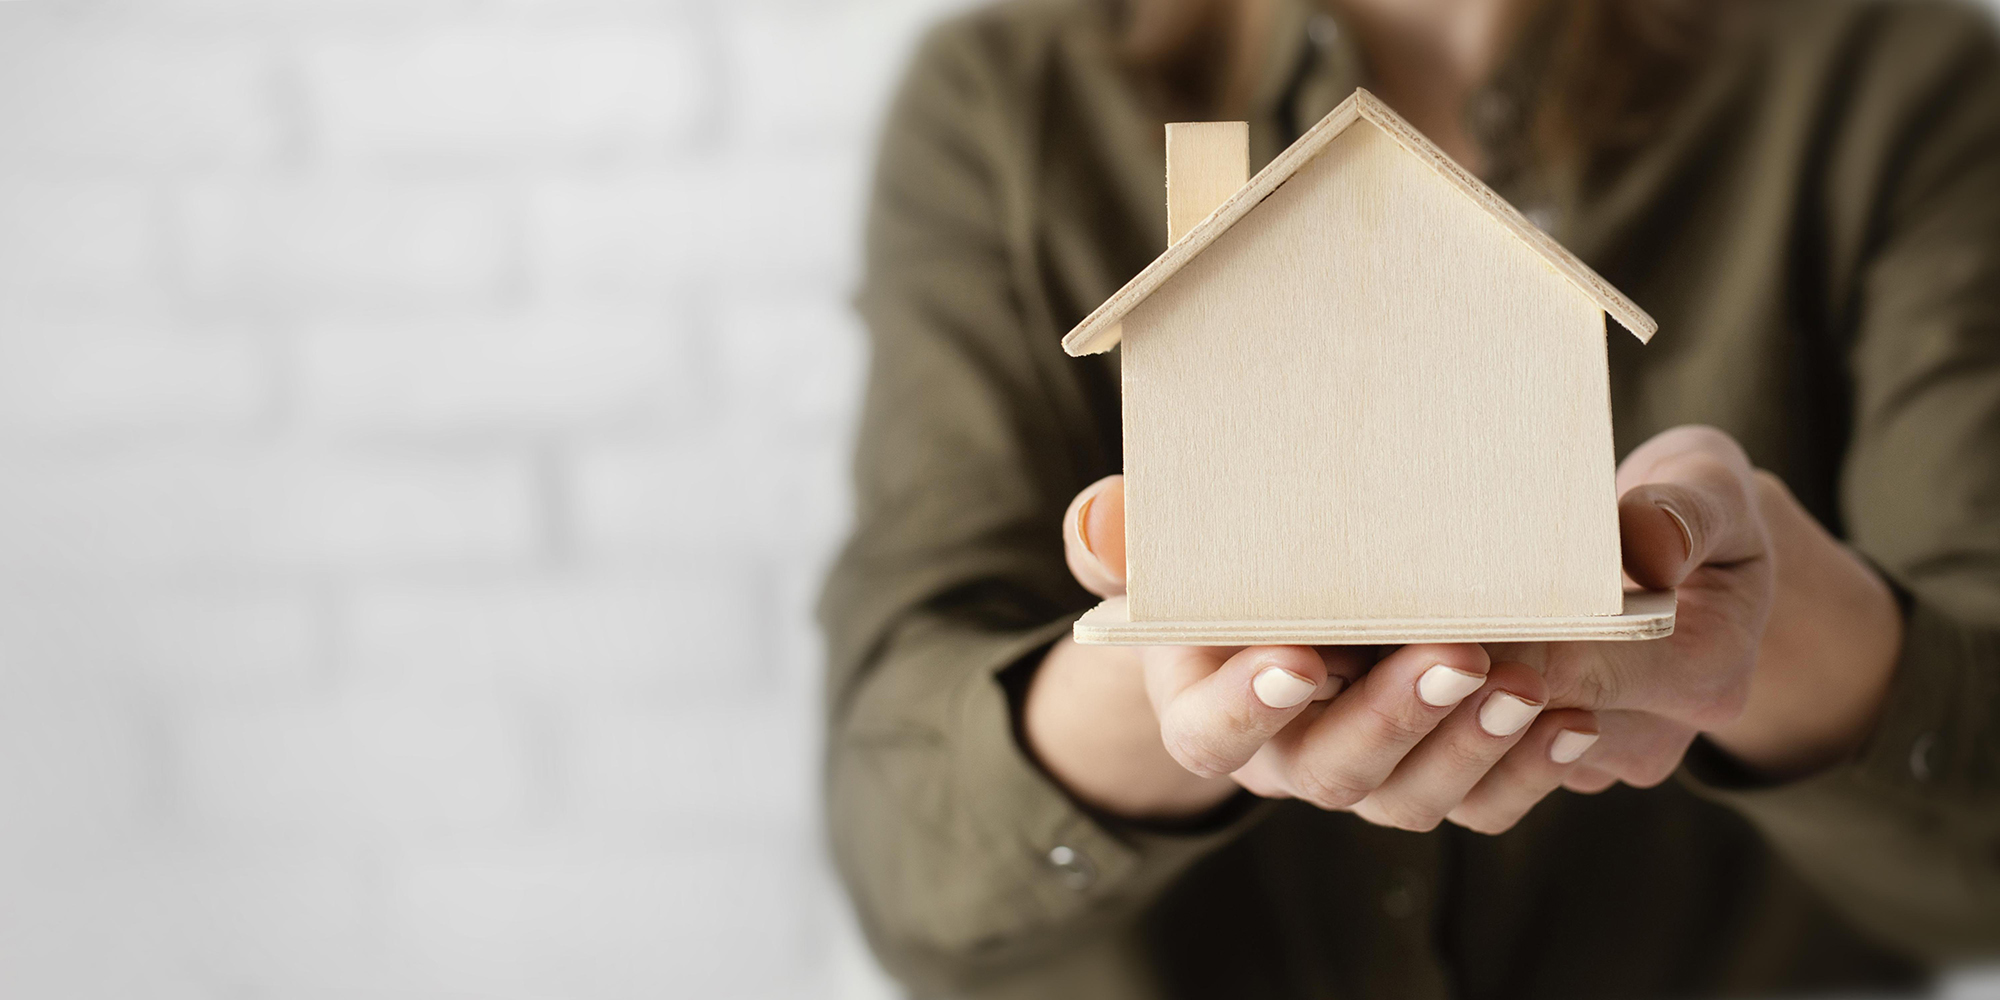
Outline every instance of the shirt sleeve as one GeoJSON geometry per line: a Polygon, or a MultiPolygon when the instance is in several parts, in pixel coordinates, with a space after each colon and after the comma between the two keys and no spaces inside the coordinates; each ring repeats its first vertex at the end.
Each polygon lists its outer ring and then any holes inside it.
{"type": "Polygon", "coordinates": [[[1077,490],[1118,467],[1118,428],[1091,404],[1089,378],[1103,379],[1099,396],[1113,391],[1105,360],[1065,357],[1052,322],[1038,316],[1021,237],[1020,142],[1006,104],[1030,88],[995,82],[991,40],[959,23],[935,32],[923,47],[887,122],[869,218],[867,273],[858,303],[871,331],[872,359],[855,464],[856,525],[822,596],[820,616],[829,638],[828,816],[836,860],[876,952],[893,973],[921,989],[953,992],[1074,945],[1144,907],[1191,862],[1225,841],[1242,822],[1185,833],[1149,831],[1099,821],[1075,805],[1020,748],[1002,672],[1040,656],[1095,600],[1071,580],[1061,552],[1060,518],[1077,490]]]}
{"type": "Polygon", "coordinates": [[[1878,729],[1854,760],[1799,783],[1763,788],[1733,773],[1719,754],[1700,747],[1687,762],[1698,789],[1746,814],[1788,858],[1858,925],[1919,955],[1945,960],[2000,954],[2000,50],[1990,23],[1978,11],[1935,4],[1911,6],[1878,26],[1871,64],[1851,67],[1862,83],[1834,132],[1827,184],[1834,256],[1842,255],[1841,232],[1858,233],[1853,242],[1852,439],[1840,489],[1847,539],[1903,592],[1907,631],[1878,729]]]}

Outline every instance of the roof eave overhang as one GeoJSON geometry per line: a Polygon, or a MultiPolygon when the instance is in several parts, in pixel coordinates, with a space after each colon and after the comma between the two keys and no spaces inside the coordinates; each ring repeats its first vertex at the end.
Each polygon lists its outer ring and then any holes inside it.
{"type": "Polygon", "coordinates": [[[1436,170],[1450,185],[1475,201],[1520,241],[1641,342],[1649,342],[1658,329],[1653,318],[1521,214],[1510,203],[1465,170],[1367,90],[1359,88],[1242,187],[1065,335],[1061,346],[1072,357],[1106,352],[1121,342],[1123,318],[1230,227],[1242,219],[1355,121],[1365,119],[1383,130],[1394,141],[1436,170]]]}

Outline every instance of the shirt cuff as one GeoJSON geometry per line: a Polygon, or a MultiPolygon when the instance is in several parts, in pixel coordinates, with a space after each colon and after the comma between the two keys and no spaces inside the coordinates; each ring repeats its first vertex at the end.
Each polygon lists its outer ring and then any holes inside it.
{"type": "Polygon", "coordinates": [[[1202,823],[1183,828],[1156,827],[1095,816],[1081,807],[1020,746],[1012,705],[999,674],[1029,657],[1038,657],[1073,626],[1064,620],[1014,637],[990,651],[990,669],[971,673],[959,700],[958,725],[953,744],[956,785],[969,795],[978,828],[997,838],[995,857],[1012,859],[1019,881],[1051,919],[1121,902],[1146,902],[1195,862],[1238,836],[1264,812],[1251,797],[1232,801],[1202,823]]]}
{"type": "Polygon", "coordinates": [[[1684,762],[1682,778],[1703,795],[1752,811],[1806,804],[1828,796],[1887,796],[1912,806],[1947,805],[1968,792],[1979,771],[1980,745],[1993,739],[1994,667],[2000,660],[2000,646],[1991,632],[1966,626],[1918,601],[1909,603],[1903,645],[1876,729],[1851,758],[1806,778],[1784,783],[1758,778],[1704,738],[1697,741],[1684,762]]]}
{"type": "Polygon", "coordinates": [[[1886,940],[1905,943],[1915,952],[1941,958],[1990,947],[2000,916],[2000,856],[1992,852],[1991,774],[1981,760],[1992,754],[2000,649],[1993,632],[1964,624],[1918,601],[1910,606],[1902,652],[1878,727],[1852,759],[1790,783],[1761,781],[1705,740],[1697,740],[1684,761],[1680,777],[1697,795],[1735,810],[1751,822],[1790,865],[1834,901],[1858,925],[1886,940]]]}

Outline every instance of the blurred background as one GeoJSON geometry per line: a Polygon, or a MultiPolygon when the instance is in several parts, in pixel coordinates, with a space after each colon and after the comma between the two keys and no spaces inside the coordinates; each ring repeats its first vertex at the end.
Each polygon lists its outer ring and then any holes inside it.
{"type": "MultiPolygon", "coordinates": [[[[0,3],[0,996],[29,1000],[470,997],[880,998],[894,995],[862,949],[824,859],[817,819],[818,641],[809,605],[846,519],[845,464],[865,345],[846,303],[856,276],[863,187],[879,114],[917,32],[963,0],[14,0],[0,3]]],[[[1971,978],[1954,994],[2000,996],[1993,979],[1971,978]]]]}
{"type": "Polygon", "coordinates": [[[509,997],[881,997],[887,989],[858,945],[823,859],[817,818],[818,643],[808,608],[846,517],[844,466],[865,347],[850,310],[865,176],[880,112],[917,32],[954,0],[19,0],[0,3],[0,997],[16,998],[509,997]]]}

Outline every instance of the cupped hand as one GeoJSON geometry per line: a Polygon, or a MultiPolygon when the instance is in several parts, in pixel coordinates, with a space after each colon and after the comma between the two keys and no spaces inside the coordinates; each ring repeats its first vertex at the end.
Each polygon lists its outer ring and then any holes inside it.
{"type": "MultiPolygon", "coordinates": [[[[1710,427],[1666,431],[1633,452],[1619,469],[1620,523],[1626,573],[1637,584],[1680,594],[1675,634],[1655,641],[1416,645],[1387,650],[1354,647],[1082,647],[1065,640],[1048,655],[1029,692],[1024,730],[1045,767],[1082,797],[1110,811],[1149,816],[1184,815],[1215,805],[1239,786],[1261,795],[1293,797],[1396,827],[1425,830],[1445,819],[1489,833],[1507,829],[1557,786],[1590,793],[1620,782],[1649,787],[1672,773],[1700,732],[1754,770],[1781,777],[1809,772],[1852,750],[1870,729],[1893,669],[1901,634],[1901,615],[1881,578],[1822,529],[1774,476],[1754,469],[1734,440],[1710,427]]],[[[1122,477],[1108,477],[1081,492],[1068,510],[1064,527],[1067,559],[1079,583],[1105,598],[1124,591],[1122,477]]]]}
{"type": "MultiPolygon", "coordinates": [[[[1477,644],[1423,644],[1385,650],[1361,647],[1079,647],[1066,641],[1051,652],[1029,693],[1025,730],[1047,768],[1095,803],[1117,809],[1148,784],[1128,762],[1116,780],[1104,780],[1106,746],[1083,746],[1061,726],[1085,724],[1057,699],[1083,692],[1071,672],[1104,668],[1113,656],[1136,657],[1158,746],[1187,773],[1210,783],[1182,787],[1172,801],[1184,808],[1219,802],[1235,785],[1268,797],[1296,797],[1328,809],[1346,809],[1379,824],[1429,830],[1449,815],[1478,815],[1483,828],[1502,829],[1564,781],[1598,733],[1592,712],[1572,708],[1547,711],[1548,691],[1541,677],[1524,663],[1493,659],[1477,644]]],[[[1102,597],[1124,593],[1122,477],[1094,483],[1072,502],[1064,526],[1068,564],[1079,582],[1102,597]]],[[[1098,706],[1088,714],[1101,728],[1124,729],[1098,706]]],[[[1127,807],[1124,811],[1159,814],[1167,809],[1127,807]]]]}
{"type": "Polygon", "coordinates": [[[1532,665],[1542,673],[1557,703],[1599,710],[1607,735],[1566,782],[1573,790],[1595,792],[1619,781],[1646,788],[1670,776],[1699,731],[1731,723],[1743,710],[1774,596],[1775,566],[1768,535],[1756,505],[1757,475],[1736,442],[1711,428],[1686,427],[1662,433],[1636,449],[1618,469],[1619,519],[1626,576],[1647,589],[1677,590],[1676,626],[1672,636],[1648,642],[1573,642],[1494,645],[1494,650],[1532,665]]]}
{"type": "Polygon", "coordinates": [[[1565,781],[1571,789],[1593,793],[1620,781],[1643,788],[1674,773],[1695,736],[1704,734],[1751,769],[1781,779],[1822,768],[1853,749],[1871,728],[1896,660],[1903,622],[1890,591],[1873,569],[1828,534],[1774,475],[1754,468],[1737,442],[1714,427],[1680,427],[1659,434],[1635,450],[1618,468],[1623,554],[1627,575],[1642,587],[1677,590],[1676,627],[1671,637],[1648,642],[1537,643],[1491,647],[1542,671],[1554,704],[1591,708],[1599,714],[1605,738],[1565,781]]]}

